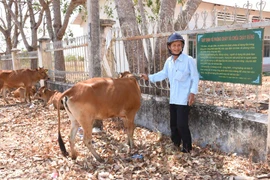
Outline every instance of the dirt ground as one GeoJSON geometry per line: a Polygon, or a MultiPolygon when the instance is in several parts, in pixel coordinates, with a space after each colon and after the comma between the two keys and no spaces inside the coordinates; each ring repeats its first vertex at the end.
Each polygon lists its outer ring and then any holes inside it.
{"type": "MultiPolygon", "coordinates": [[[[63,157],[60,151],[57,140],[57,111],[49,107],[42,107],[41,102],[36,100],[31,104],[20,103],[10,98],[10,106],[3,106],[2,98],[0,98],[0,179],[64,179],[77,179],[81,180],[88,179],[98,179],[102,180],[109,179],[162,179],[166,180],[183,179],[192,180],[197,179],[210,180],[233,179],[233,177],[241,178],[260,179],[266,179],[270,178],[270,158],[267,162],[255,163],[251,162],[251,158],[246,158],[240,157],[235,154],[228,154],[212,150],[212,147],[200,147],[193,143],[194,149],[191,154],[184,154],[174,149],[168,136],[161,136],[160,134],[138,126],[135,130],[134,138],[136,147],[129,152],[129,148],[125,144],[126,137],[121,120],[108,120],[104,121],[104,132],[93,135],[93,142],[94,146],[97,151],[106,162],[100,163],[93,158],[86,147],[82,142],[82,138],[80,133],[78,133],[76,147],[79,154],[77,160],[73,160],[63,157]]],[[[70,124],[64,109],[61,113],[61,123],[62,135],[67,148],[69,150],[68,136],[69,132],[70,124]]]]}

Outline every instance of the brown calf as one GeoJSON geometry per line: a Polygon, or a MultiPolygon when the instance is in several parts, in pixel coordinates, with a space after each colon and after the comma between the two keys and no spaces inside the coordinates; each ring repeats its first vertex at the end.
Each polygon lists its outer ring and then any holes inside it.
{"type": "MultiPolygon", "coordinates": [[[[60,104],[60,100],[64,97],[64,106],[71,122],[71,127],[69,139],[72,159],[76,159],[77,154],[74,148],[75,142],[75,137],[80,125],[84,132],[83,141],[95,158],[99,161],[103,161],[94,149],[92,145],[92,133],[93,123],[95,119],[105,119],[113,117],[119,117],[123,118],[123,122],[128,136],[127,141],[130,148],[133,148],[133,135],[135,127],[134,120],[136,114],[140,107],[141,92],[138,84],[135,78],[129,77],[117,79],[109,78],[93,78],[76,84],[61,95],[58,100],[58,104],[60,104]]],[[[60,133],[60,116],[59,105],[58,107],[58,141],[62,152],[64,156],[68,155],[60,133]]]]}
{"type": "MultiPolygon", "coordinates": [[[[57,109],[57,101],[59,97],[60,97],[62,93],[58,91],[54,90],[47,89],[44,85],[43,87],[40,87],[37,92],[34,96],[35,99],[39,99],[43,100],[43,106],[49,105],[53,104],[54,108],[57,109]]],[[[63,104],[60,104],[60,109],[64,109],[64,108],[63,104]]]]}
{"type": "MultiPolygon", "coordinates": [[[[14,92],[14,97],[16,98],[20,98],[20,100],[22,103],[24,98],[25,100],[25,95],[26,91],[24,87],[19,87],[21,88],[17,88],[14,92]]],[[[33,96],[35,94],[36,90],[34,86],[31,88],[30,95],[31,96],[33,96]]]]}

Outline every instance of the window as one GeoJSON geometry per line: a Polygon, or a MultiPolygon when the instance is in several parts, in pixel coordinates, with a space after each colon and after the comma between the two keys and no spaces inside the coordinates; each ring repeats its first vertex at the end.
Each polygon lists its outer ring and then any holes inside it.
{"type": "Polygon", "coordinates": [[[233,25],[231,24],[235,23],[239,23],[242,24],[246,22],[246,20],[247,20],[245,15],[238,14],[234,15],[230,13],[226,12],[218,12],[217,15],[217,26],[233,25]]]}
{"type": "Polygon", "coordinates": [[[270,57],[270,40],[264,40],[264,52],[263,57],[270,57]]]}
{"type": "Polygon", "coordinates": [[[196,36],[194,33],[193,35],[189,35],[189,36],[188,40],[189,38],[188,46],[189,50],[188,48],[188,54],[194,58],[195,60],[196,58],[196,36]]]}

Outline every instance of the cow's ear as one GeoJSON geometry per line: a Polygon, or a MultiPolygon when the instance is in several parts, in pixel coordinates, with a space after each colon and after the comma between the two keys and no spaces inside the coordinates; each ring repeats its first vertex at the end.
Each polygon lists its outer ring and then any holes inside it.
{"type": "Polygon", "coordinates": [[[44,69],[47,74],[48,70],[49,69],[44,69]]]}
{"type": "Polygon", "coordinates": [[[120,78],[124,77],[123,76],[123,73],[121,73],[117,76],[120,78]]]}

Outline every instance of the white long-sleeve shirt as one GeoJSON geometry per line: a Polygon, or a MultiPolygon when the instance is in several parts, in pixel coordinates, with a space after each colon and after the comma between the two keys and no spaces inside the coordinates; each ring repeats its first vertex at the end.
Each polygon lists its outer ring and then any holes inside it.
{"type": "Polygon", "coordinates": [[[190,93],[197,94],[198,90],[199,76],[197,68],[195,61],[192,57],[185,54],[181,54],[174,62],[173,57],[174,56],[170,56],[166,61],[162,70],[154,74],[150,75],[149,76],[149,80],[154,83],[154,82],[161,81],[167,78],[169,79],[170,87],[170,104],[183,105],[187,105],[188,103],[188,97],[190,93]]]}

